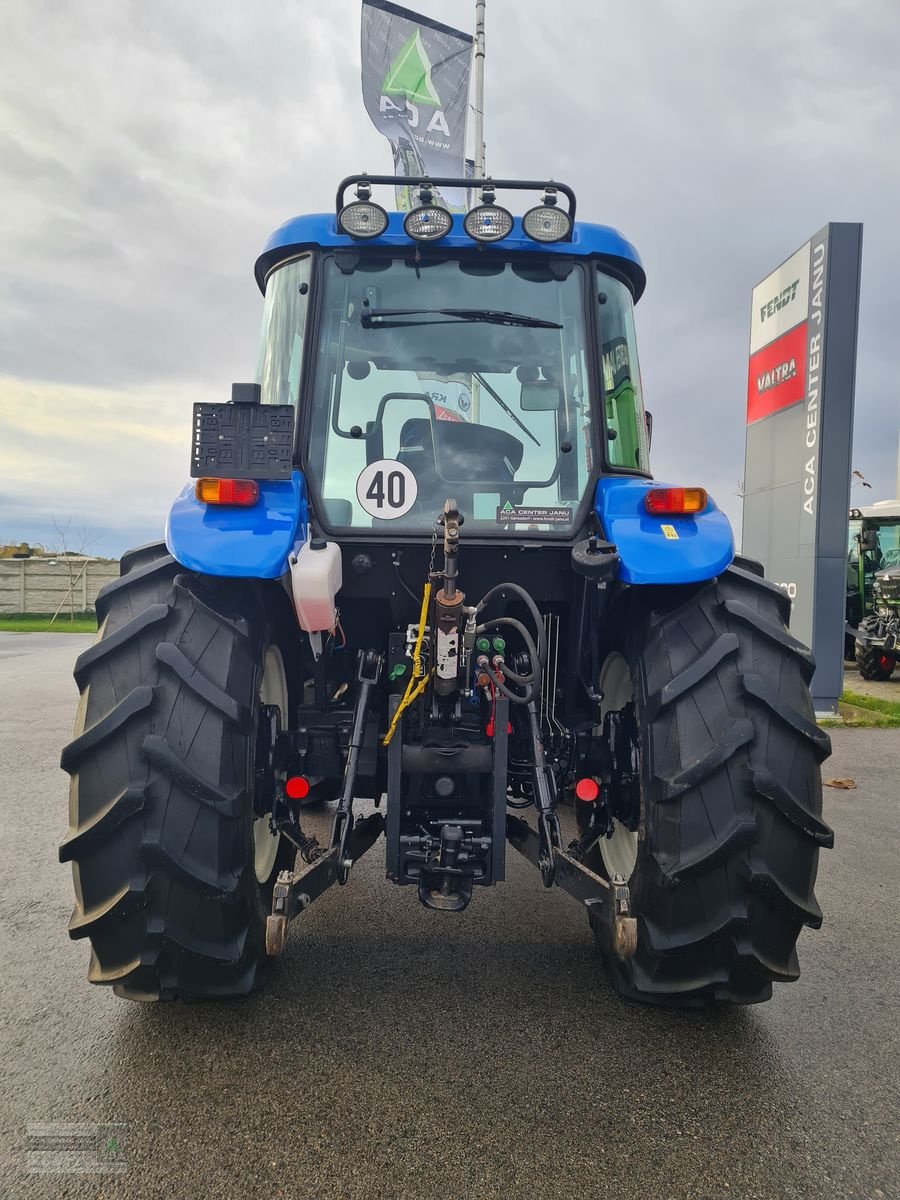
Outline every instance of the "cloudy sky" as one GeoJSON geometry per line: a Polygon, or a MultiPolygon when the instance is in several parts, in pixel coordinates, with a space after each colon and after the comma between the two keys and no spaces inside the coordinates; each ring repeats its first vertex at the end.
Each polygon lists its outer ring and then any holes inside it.
{"type": "MultiPolygon", "coordinates": [[[[359,0],[78,0],[3,0],[0,30],[0,539],[53,541],[52,518],[92,527],[95,551],[113,554],[160,535],[168,505],[187,477],[189,416],[194,399],[228,399],[230,382],[253,377],[260,306],[251,267],[268,233],[290,215],[329,208],[338,179],[354,170],[390,170],[390,151],[362,111],[359,77],[359,0]]],[[[617,226],[639,247],[650,277],[637,317],[646,399],[655,416],[653,467],[658,478],[706,484],[733,519],[739,522],[750,292],[754,284],[828,220],[862,221],[865,225],[854,464],[873,485],[856,502],[894,496],[900,411],[900,221],[900,8],[896,0],[598,0],[487,0],[487,165],[495,176],[549,176],[573,183],[583,217],[617,226]]],[[[420,0],[418,10],[471,31],[474,5],[466,0],[420,0]]]]}

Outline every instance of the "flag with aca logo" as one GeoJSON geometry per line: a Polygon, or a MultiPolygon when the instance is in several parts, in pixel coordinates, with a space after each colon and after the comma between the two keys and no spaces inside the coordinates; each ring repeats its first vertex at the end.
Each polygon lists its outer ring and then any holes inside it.
{"type": "MultiPolygon", "coordinates": [[[[384,0],[363,0],[361,50],[363,102],[375,126],[392,144],[395,175],[464,177],[466,173],[465,142],[472,40],[471,36],[384,0]]],[[[466,211],[464,189],[444,189],[436,200],[455,211],[466,211]]],[[[405,211],[419,203],[404,186],[396,189],[398,207],[405,211]]]]}

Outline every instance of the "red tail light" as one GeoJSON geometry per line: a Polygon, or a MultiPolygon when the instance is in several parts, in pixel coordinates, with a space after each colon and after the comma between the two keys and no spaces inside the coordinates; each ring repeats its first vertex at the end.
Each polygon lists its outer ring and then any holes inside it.
{"type": "Polygon", "coordinates": [[[300,800],[304,799],[309,795],[310,789],[310,784],[308,779],[303,776],[294,776],[287,779],[285,785],[285,791],[288,797],[293,800],[300,800]]]}
{"type": "Polygon", "coordinates": [[[259,498],[259,489],[256,481],[243,479],[229,479],[201,478],[196,481],[195,490],[196,498],[203,503],[217,505],[252,506],[256,504],[259,498]]]}
{"type": "Polygon", "coordinates": [[[584,802],[592,802],[596,801],[599,795],[599,786],[596,780],[590,777],[585,777],[578,780],[575,786],[575,793],[578,800],[584,802]]]}
{"type": "Polygon", "coordinates": [[[697,487],[666,487],[649,489],[645,496],[645,506],[648,512],[654,515],[686,515],[695,514],[704,510],[708,503],[708,495],[705,489],[697,487]]]}

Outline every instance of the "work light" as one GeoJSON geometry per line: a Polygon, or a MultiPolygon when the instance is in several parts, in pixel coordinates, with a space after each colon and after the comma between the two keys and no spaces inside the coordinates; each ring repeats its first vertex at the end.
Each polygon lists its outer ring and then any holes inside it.
{"type": "Polygon", "coordinates": [[[404,230],[410,238],[419,241],[435,241],[445,236],[452,229],[453,223],[452,213],[444,209],[430,204],[424,204],[411,210],[404,219],[404,230]]]}
{"type": "Polygon", "coordinates": [[[380,236],[388,227],[388,214],[382,207],[369,200],[352,202],[343,208],[338,217],[338,223],[340,230],[355,239],[365,240],[380,236]]]}
{"type": "Polygon", "coordinates": [[[560,209],[544,203],[527,211],[522,219],[523,230],[531,239],[541,242],[554,242],[566,240],[571,234],[572,222],[567,213],[560,209]]]}
{"type": "Polygon", "coordinates": [[[467,234],[475,240],[481,242],[495,242],[508,236],[513,226],[513,217],[504,207],[488,202],[471,210],[464,219],[464,227],[467,234]]]}
{"type": "Polygon", "coordinates": [[[553,242],[566,240],[570,237],[573,223],[570,215],[556,207],[557,199],[557,191],[555,187],[549,186],[545,189],[542,203],[528,210],[522,218],[523,231],[533,240],[540,242],[553,242]]]}

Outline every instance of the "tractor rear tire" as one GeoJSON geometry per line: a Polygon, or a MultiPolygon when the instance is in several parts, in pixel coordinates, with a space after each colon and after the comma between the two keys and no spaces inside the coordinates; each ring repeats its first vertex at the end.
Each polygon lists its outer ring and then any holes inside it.
{"type": "MultiPolygon", "coordinates": [[[[885,681],[890,679],[896,666],[896,656],[880,647],[875,646],[867,642],[855,641],[855,660],[860,675],[863,679],[871,681],[885,681]]],[[[877,635],[879,623],[877,616],[868,616],[858,625],[861,632],[877,635]]]]}
{"type": "Polygon", "coordinates": [[[627,960],[607,958],[617,990],[631,999],[662,1005],[695,1007],[715,1002],[754,1003],[769,999],[773,981],[792,981],[800,975],[795,945],[803,925],[818,927],[823,919],[814,894],[819,848],[833,845],[833,833],[823,822],[820,764],[830,752],[829,737],[816,726],[808,686],[814,666],[811,654],[787,631],[790,603],[783,591],[763,579],[758,564],[740,559],[720,577],[695,591],[668,592],[639,620],[640,607],[632,602],[621,651],[630,666],[641,774],[641,815],[630,887],[638,929],[636,956],[627,960]]]}
{"type": "Polygon", "coordinates": [[[60,849],[61,861],[72,861],[76,902],[68,930],[73,938],[89,937],[92,949],[88,978],[134,1000],[202,999],[246,995],[261,983],[266,964],[264,929],[274,879],[295,857],[287,841],[266,843],[268,825],[253,808],[260,689],[274,662],[282,680],[280,693],[286,700],[286,673],[278,644],[278,621],[285,598],[277,584],[214,578],[187,572],[158,544],[126,553],[121,578],[102,589],[96,604],[100,630],[97,641],[79,657],[74,672],[81,694],[74,739],[63,751],[61,765],[70,775],[70,829],[60,849]]]}

